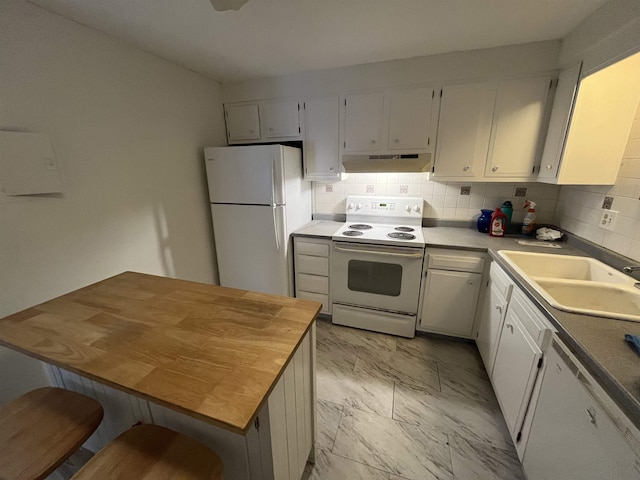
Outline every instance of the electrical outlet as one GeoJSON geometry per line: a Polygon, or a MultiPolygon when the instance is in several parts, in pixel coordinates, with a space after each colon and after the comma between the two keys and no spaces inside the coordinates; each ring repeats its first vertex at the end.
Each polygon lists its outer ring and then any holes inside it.
{"type": "Polygon", "coordinates": [[[602,214],[601,220],[599,226],[604,229],[608,230],[613,231],[616,221],[619,212],[611,210],[604,210],[602,214]]]}

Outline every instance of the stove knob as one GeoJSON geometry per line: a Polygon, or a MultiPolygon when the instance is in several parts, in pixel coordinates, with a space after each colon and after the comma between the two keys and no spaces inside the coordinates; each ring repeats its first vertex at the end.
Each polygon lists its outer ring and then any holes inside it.
{"type": "Polygon", "coordinates": [[[356,206],[356,210],[358,210],[362,209],[363,206],[362,203],[358,203],[356,206]]]}
{"type": "Polygon", "coordinates": [[[413,211],[417,213],[419,213],[421,209],[420,208],[418,205],[414,205],[413,207],[413,211]]]}
{"type": "Polygon", "coordinates": [[[355,208],[355,204],[352,202],[347,205],[347,210],[353,210],[355,208]]]}
{"type": "Polygon", "coordinates": [[[405,207],[405,211],[410,212],[411,212],[411,207],[408,203],[405,207]]]}

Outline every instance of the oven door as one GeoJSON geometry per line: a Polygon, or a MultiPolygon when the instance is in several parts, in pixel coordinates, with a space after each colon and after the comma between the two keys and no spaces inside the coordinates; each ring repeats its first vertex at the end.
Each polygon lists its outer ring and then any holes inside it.
{"type": "Polygon", "coordinates": [[[332,301],[339,303],[383,310],[413,314],[417,313],[424,248],[404,247],[334,241],[331,256],[331,265],[330,280],[332,301]]]}

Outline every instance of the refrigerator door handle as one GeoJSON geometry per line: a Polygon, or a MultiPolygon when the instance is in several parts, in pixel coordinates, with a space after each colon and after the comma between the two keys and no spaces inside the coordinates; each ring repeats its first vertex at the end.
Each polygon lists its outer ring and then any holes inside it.
{"type": "Polygon", "coordinates": [[[280,245],[278,232],[277,213],[276,211],[277,207],[275,204],[272,206],[273,218],[274,235],[275,237],[276,251],[280,252],[280,245]]]}

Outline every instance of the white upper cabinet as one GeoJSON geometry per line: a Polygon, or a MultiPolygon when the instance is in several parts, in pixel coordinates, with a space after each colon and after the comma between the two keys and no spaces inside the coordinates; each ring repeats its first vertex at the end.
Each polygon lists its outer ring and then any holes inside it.
{"type": "Polygon", "coordinates": [[[344,138],[343,147],[345,152],[378,152],[382,147],[382,139],[384,108],[384,96],[383,92],[377,92],[375,93],[351,95],[345,97],[344,102],[344,138]]]}
{"type": "Polygon", "coordinates": [[[440,180],[495,181],[524,181],[533,179],[534,168],[538,163],[542,134],[545,124],[550,83],[549,76],[498,81],[487,81],[453,85],[445,85],[442,89],[434,170],[434,178],[440,180]]]}
{"type": "Polygon", "coordinates": [[[300,120],[300,102],[296,99],[287,99],[283,100],[276,100],[234,103],[224,105],[228,144],[242,144],[251,143],[296,140],[301,140],[302,130],[300,120]]]}
{"type": "Polygon", "coordinates": [[[301,133],[300,122],[300,105],[298,101],[289,99],[287,100],[265,102],[262,104],[264,127],[264,138],[270,138],[298,137],[301,133]]]}
{"type": "Polygon", "coordinates": [[[434,94],[433,88],[410,88],[412,89],[397,90],[390,92],[390,102],[388,150],[409,150],[414,151],[427,149],[429,145],[429,139],[431,119],[431,111],[434,94]]]}
{"type": "Polygon", "coordinates": [[[540,157],[543,130],[551,82],[550,76],[519,79],[500,82],[498,86],[489,152],[485,172],[485,178],[504,177],[530,179],[534,173],[540,157]]]}
{"type": "Polygon", "coordinates": [[[583,78],[575,87],[580,67],[576,66],[562,72],[560,77],[538,181],[561,184],[587,184],[606,185],[615,183],[637,107],[640,93],[640,54],[636,54],[583,78]]]}
{"type": "Polygon", "coordinates": [[[543,182],[556,183],[556,179],[564,145],[565,137],[566,137],[577,90],[582,64],[580,63],[564,70],[560,74],[557,80],[551,115],[540,166],[538,181],[543,182]]]}
{"type": "Polygon", "coordinates": [[[341,177],[341,166],[339,152],[339,129],[338,125],[339,111],[339,97],[326,97],[322,98],[307,99],[303,104],[305,129],[304,148],[304,179],[315,181],[339,181],[341,177]]]}
{"type": "Polygon", "coordinates": [[[258,103],[254,104],[240,104],[236,105],[232,104],[224,106],[227,131],[227,136],[229,144],[252,140],[260,140],[260,124],[258,103]]]}
{"type": "Polygon", "coordinates": [[[481,177],[486,162],[491,130],[491,124],[496,85],[487,81],[467,84],[446,85],[442,88],[441,95],[438,129],[435,152],[434,173],[434,178],[438,179],[442,177],[461,178],[481,177]]]}
{"type": "Polygon", "coordinates": [[[426,153],[430,147],[430,137],[432,109],[434,90],[430,87],[418,87],[344,96],[342,117],[343,133],[342,150],[346,153],[369,153],[373,154],[390,153],[426,153]]]}

